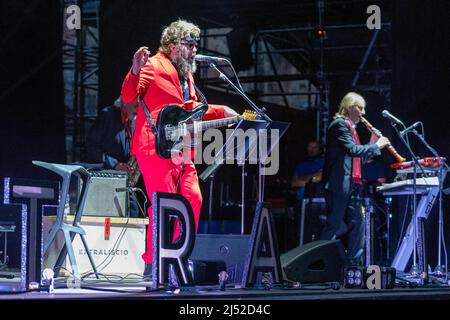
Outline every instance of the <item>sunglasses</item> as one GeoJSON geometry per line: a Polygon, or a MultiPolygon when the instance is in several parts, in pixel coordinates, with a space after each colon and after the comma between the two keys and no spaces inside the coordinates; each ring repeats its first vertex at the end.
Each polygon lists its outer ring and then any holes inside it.
{"type": "Polygon", "coordinates": [[[191,50],[198,45],[197,42],[189,42],[181,41],[180,44],[184,45],[190,49],[191,50]]]}
{"type": "Polygon", "coordinates": [[[189,34],[182,38],[181,37],[182,42],[183,40],[187,42],[194,42],[192,41],[198,42],[200,39],[200,37],[196,35],[191,33],[192,34],[189,34]]]}

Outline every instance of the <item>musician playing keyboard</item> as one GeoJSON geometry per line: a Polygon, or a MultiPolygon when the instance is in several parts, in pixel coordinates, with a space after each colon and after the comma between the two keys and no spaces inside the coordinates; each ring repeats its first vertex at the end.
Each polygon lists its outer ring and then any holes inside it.
{"type": "Polygon", "coordinates": [[[376,137],[373,133],[370,144],[361,145],[356,130],[356,126],[365,112],[366,103],[363,97],[350,91],[341,101],[339,110],[328,128],[323,179],[325,186],[325,195],[327,206],[327,222],[320,236],[321,240],[328,240],[342,238],[351,265],[361,264],[364,251],[364,226],[362,222],[362,200],[361,196],[362,186],[362,163],[375,156],[380,155],[382,149],[390,143],[386,137],[376,137]]]}

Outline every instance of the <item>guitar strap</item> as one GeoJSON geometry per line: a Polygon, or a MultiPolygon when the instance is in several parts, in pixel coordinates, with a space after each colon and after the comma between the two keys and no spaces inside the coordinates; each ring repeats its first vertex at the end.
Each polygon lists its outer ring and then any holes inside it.
{"type": "MultiPolygon", "coordinates": [[[[144,112],[146,116],[148,122],[155,137],[157,137],[157,129],[151,117],[150,112],[144,101],[145,100],[141,97],[139,97],[139,99],[142,104],[144,112]]],[[[198,87],[194,84],[194,86],[196,90],[199,94],[202,100],[202,104],[206,104],[207,106],[207,101],[205,97],[198,87]]]]}
{"type": "Polygon", "coordinates": [[[140,97],[139,100],[141,101],[143,108],[145,114],[148,122],[155,137],[157,137],[158,132],[157,131],[156,126],[155,126],[150,114],[149,110],[144,101],[143,98],[140,97]]]}
{"type": "Polygon", "coordinates": [[[200,96],[202,101],[201,103],[204,104],[208,105],[207,101],[205,97],[198,87],[194,84],[194,86],[196,90],[200,96]]]}

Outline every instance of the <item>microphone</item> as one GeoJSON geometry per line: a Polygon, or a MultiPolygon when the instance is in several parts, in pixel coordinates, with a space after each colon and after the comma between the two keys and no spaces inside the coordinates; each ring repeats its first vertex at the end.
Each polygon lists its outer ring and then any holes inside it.
{"type": "Polygon", "coordinates": [[[208,56],[206,55],[196,54],[194,58],[196,61],[203,62],[207,62],[209,63],[214,62],[218,62],[227,61],[227,59],[219,57],[208,56]]]}
{"type": "Polygon", "coordinates": [[[400,124],[404,127],[405,127],[402,121],[397,118],[391,114],[387,110],[383,110],[382,112],[382,116],[390,119],[395,122],[395,123],[400,124]]]}
{"type": "Polygon", "coordinates": [[[135,191],[139,190],[139,188],[133,187],[123,187],[121,188],[115,188],[115,191],[118,192],[126,192],[130,191],[137,192],[135,191]]]}
{"type": "Polygon", "coordinates": [[[421,122],[417,122],[407,128],[401,131],[400,134],[401,136],[402,134],[402,136],[411,131],[421,124],[421,122]]]}

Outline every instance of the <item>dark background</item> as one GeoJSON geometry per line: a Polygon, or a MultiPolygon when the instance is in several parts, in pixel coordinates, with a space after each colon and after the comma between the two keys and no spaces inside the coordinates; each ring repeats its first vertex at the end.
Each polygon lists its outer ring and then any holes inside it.
{"type": "MultiPolygon", "coordinates": [[[[47,173],[31,164],[31,160],[65,163],[63,86],[61,49],[62,41],[62,9],[58,0],[33,1],[17,0],[2,0],[0,6],[0,135],[2,139],[0,161],[0,176],[47,178],[47,173]]],[[[391,47],[392,55],[385,57],[392,66],[392,93],[390,102],[383,96],[374,92],[360,92],[368,101],[367,118],[391,140],[401,155],[409,159],[408,153],[397,139],[387,120],[381,117],[381,110],[388,109],[407,124],[422,120],[426,130],[426,140],[443,156],[450,157],[449,109],[450,105],[450,67],[449,28],[450,1],[437,1],[393,1],[327,1],[326,24],[341,23],[364,23],[367,16],[364,9],[371,4],[379,4],[383,15],[392,21],[391,47]]],[[[141,45],[147,45],[153,53],[157,50],[162,28],[179,17],[193,21],[203,28],[214,26],[221,23],[250,32],[256,29],[317,24],[317,5],[315,1],[271,1],[265,0],[237,1],[161,1],[125,0],[123,1],[101,1],[100,48],[100,76],[99,109],[111,104],[118,95],[123,78],[130,66],[133,52],[141,45]]],[[[282,161],[279,176],[267,183],[268,190],[275,184],[289,179],[297,161],[303,158],[307,140],[315,137],[314,110],[304,112],[268,105],[268,114],[275,120],[288,121],[292,124],[281,146],[282,161]]],[[[334,113],[342,96],[351,89],[349,78],[331,77],[330,116],[334,113]]],[[[337,54],[324,57],[328,71],[346,69],[346,60],[354,60],[357,65],[362,56],[359,52],[352,57],[337,54]]],[[[219,93],[205,91],[209,101],[231,105],[240,111],[246,107],[243,102],[219,93]]],[[[437,232],[435,206],[429,220],[430,252],[435,250],[437,232]]],[[[429,156],[429,152],[413,139],[414,149],[420,157],[429,156]]],[[[311,58],[309,67],[317,70],[317,59],[311,58]]],[[[444,203],[446,219],[450,204],[447,196],[444,203]]],[[[239,186],[238,173],[230,174],[239,186]]],[[[394,219],[397,226],[402,218],[399,213],[394,219]]],[[[393,158],[385,154],[384,158],[393,163],[393,158]]],[[[331,32],[328,41],[341,41],[333,38],[331,32]]],[[[239,64],[238,57],[232,63],[239,64]]]]}

